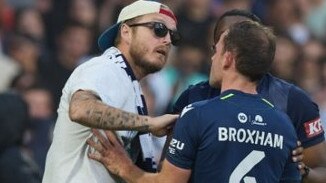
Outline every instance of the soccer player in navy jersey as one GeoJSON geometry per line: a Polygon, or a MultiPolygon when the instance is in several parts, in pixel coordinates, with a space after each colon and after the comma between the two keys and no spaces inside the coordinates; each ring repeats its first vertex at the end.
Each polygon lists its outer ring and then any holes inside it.
{"type": "MultiPolygon", "coordinates": [[[[301,172],[303,176],[303,182],[317,182],[326,183],[326,145],[324,135],[324,131],[322,127],[318,107],[303,90],[294,85],[272,75],[268,73],[261,78],[256,89],[259,94],[260,94],[278,108],[285,112],[290,118],[295,128],[299,140],[301,141],[304,148],[303,153],[304,157],[301,172]]],[[[181,95],[174,105],[173,110],[174,113],[180,113],[184,107],[191,103],[215,97],[220,95],[220,88],[211,86],[208,81],[191,86],[185,91],[181,95]]],[[[259,18],[248,12],[241,10],[231,10],[222,15],[217,22],[214,31],[214,36],[215,42],[219,40],[221,33],[231,25],[239,21],[250,20],[260,22],[259,18]]]]}
{"type": "Polygon", "coordinates": [[[213,86],[221,88],[221,95],[212,99],[192,104],[184,108],[175,127],[173,137],[170,143],[166,158],[163,163],[161,173],[147,173],[136,167],[128,157],[126,152],[112,133],[107,132],[108,141],[95,130],[95,134],[103,145],[97,144],[93,141],[88,140],[89,144],[96,149],[97,153],[89,154],[90,158],[100,161],[108,168],[110,172],[119,176],[128,182],[165,182],[174,183],[199,182],[228,182],[232,183],[245,182],[301,182],[301,177],[296,164],[291,161],[291,150],[295,148],[297,137],[293,126],[288,116],[259,94],[257,94],[256,88],[259,80],[268,72],[275,54],[275,37],[269,29],[253,21],[242,21],[233,25],[222,33],[220,38],[214,46],[215,53],[212,57],[212,64],[209,83],[213,86]]]}

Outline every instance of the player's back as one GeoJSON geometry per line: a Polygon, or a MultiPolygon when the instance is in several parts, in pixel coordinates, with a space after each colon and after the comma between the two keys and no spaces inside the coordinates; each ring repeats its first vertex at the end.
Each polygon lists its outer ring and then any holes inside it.
{"type": "MultiPolygon", "coordinates": [[[[296,133],[288,117],[282,112],[276,109],[271,103],[257,95],[252,95],[233,90],[230,90],[221,94],[221,96],[208,101],[201,102],[193,104],[194,109],[188,115],[184,115],[183,119],[190,123],[189,130],[195,134],[191,139],[195,141],[196,147],[196,157],[192,166],[192,182],[254,182],[278,182],[282,179],[286,182],[300,182],[300,176],[295,164],[292,162],[290,152],[296,147],[296,133]],[[287,173],[282,176],[285,169],[287,173]]],[[[186,148],[187,141],[184,146],[186,151],[191,150],[186,148]]],[[[174,138],[178,139],[178,133],[174,138]]]]}
{"type": "MultiPolygon", "coordinates": [[[[318,107],[304,91],[296,86],[283,80],[273,76],[270,74],[265,74],[263,78],[261,79],[257,88],[257,92],[272,103],[273,105],[281,110],[287,114],[291,120],[295,128],[299,139],[302,143],[304,148],[310,147],[316,144],[320,143],[324,141],[324,134],[319,115],[319,111],[318,107]]],[[[173,113],[178,113],[187,105],[195,102],[212,98],[217,96],[220,94],[220,90],[211,87],[208,82],[202,82],[195,85],[191,86],[182,94],[174,105],[173,109],[173,113]]]]}

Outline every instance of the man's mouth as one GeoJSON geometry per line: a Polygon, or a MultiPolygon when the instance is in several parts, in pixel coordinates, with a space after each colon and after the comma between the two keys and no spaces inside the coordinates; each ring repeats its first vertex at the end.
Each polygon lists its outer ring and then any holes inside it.
{"type": "Polygon", "coordinates": [[[158,49],[160,50],[156,50],[156,52],[164,56],[168,55],[167,54],[167,51],[166,51],[162,49],[158,49]]]}

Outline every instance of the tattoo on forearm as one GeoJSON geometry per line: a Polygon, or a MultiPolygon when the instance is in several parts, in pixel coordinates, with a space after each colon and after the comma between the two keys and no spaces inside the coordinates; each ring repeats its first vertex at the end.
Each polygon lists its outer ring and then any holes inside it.
{"type": "Polygon", "coordinates": [[[135,114],[130,113],[122,111],[118,109],[111,107],[105,106],[107,108],[103,111],[104,110],[99,109],[99,111],[95,110],[91,113],[90,113],[89,117],[90,121],[95,121],[95,122],[99,128],[107,129],[122,130],[131,129],[141,131],[148,131],[149,127],[147,124],[148,124],[148,118],[146,117],[141,118],[135,114]]]}
{"type": "Polygon", "coordinates": [[[84,107],[88,109],[85,112],[85,117],[80,122],[88,126],[98,128],[110,130],[128,130],[147,131],[149,130],[148,117],[135,114],[123,111],[119,109],[106,105],[101,101],[93,94],[84,90],[79,96],[71,99],[78,100],[79,107],[84,107]]]}

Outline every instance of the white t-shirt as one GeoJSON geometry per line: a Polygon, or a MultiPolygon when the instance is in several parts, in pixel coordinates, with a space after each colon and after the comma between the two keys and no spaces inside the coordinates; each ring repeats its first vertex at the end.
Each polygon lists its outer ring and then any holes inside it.
{"type": "MultiPolygon", "coordinates": [[[[136,84],[139,88],[135,89],[135,82],[133,83],[124,69],[125,64],[122,57],[115,56],[120,53],[116,48],[112,47],[102,55],[94,58],[76,68],[65,85],[58,110],[58,117],[54,131],[54,135],[52,144],[47,155],[46,165],[43,180],[44,183],[64,183],[68,182],[75,183],[111,183],[115,182],[103,165],[93,160],[89,159],[87,155],[90,149],[86,142],[87,139],[92,136],[91,129],[70,120],[69,115],[69,105],[72,95],[78,90],[90,90],[96,93],[101,99],[105,103],[111,106],[130,112],[137,113],[137,95],[135,90],[141,91],[138,82],[136,84]]],[[[130,141],[136,136],[137,132],[133,131],[117,131],[118,136],[130,141]]]]}

